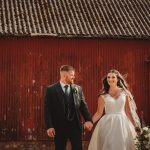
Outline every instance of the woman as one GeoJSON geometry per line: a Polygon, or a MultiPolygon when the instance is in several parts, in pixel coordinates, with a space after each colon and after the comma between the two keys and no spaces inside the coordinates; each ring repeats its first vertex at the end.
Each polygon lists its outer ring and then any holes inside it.
{"type": "Polygon", "coordinates": [[[103,89],[99,96],[98,100],[98,104],[96,113],[95,113],[92,118],[94,124],[95,123],[99,120],[99,121],[96,126],[89,144],[88,150],[135,150],[135,146],[134,139],[136,135],[135,128],[140,128],[140,122],[138,117],[136,113],[136,106],[134,102],[133,98],[129,90],[126,82],[123,77],[118,71],[113,69],[106,75],[108,76],[104,78],[103,83],[103,89]],[[101,118],[104,108],[105,110],[105,115],[101,118]]]}

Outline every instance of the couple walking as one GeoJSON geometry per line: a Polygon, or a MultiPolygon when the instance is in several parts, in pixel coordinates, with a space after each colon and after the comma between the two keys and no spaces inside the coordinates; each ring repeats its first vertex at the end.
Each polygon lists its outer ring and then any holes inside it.
{"type": "Polygon", "coordinates": [[[116,70],[110,70],[110,71],[103,80],[103,88],[101,92],[98,97],[98,101],[97,110],[95,114],[91,118],[88,108],[81,86],[74,84],[75,74],[75,70],[72,66],[66,65],[60,66],[60,81],[52,85],[48,86],[46,92],[45,96],[44,109],[44,114],[47,131],[48,136],[54,138],[55,146],[55,150],[65,150],[67,141],[69,139],[72,146],[72,150],[82,150],[82,131],[85,130],[91,131],[94,123],[98,122],[95,128],[90,141],[89,145],[88,150],[135,150],[134,137],[136,136],[136,132],[135,128],[140,127],[140,123],[138,117],[136,113],[136,106],[133,99],[132,95],[128,89],[128,86],[122,75],[116,70]],[[84,119],[84,123],[82,126],[81,118],[80,114],[84,119]],[[105,116],[101,117],[104,111],[105,109],[105,116]]]}

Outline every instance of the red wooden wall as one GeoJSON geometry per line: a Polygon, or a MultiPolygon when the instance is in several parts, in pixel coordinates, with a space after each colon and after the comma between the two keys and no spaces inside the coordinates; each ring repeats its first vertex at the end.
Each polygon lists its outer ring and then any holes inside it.
{"type": "MultiPolygon", "coordinates": [[[[144,120],[150,124],[150,91],[150,64],[144,60],[150,59],[150,41],[140,40],[122,40],[116,39],[112,40],[90,39],[71,39],[43,37],[38,37],[34,38],[26,37],[15,38],[11,37],[12,38],[0,38],[0,140],[41,140],[48,139],[46,133],[44,126],[43,113],[43,100],[45,88],[46,86],[59,80],[59,67],[64,64],[68,64],[73,65],[76,69],[76,83],[82,85],[91,114],[92,114],[96,111],[97,103],[97,95],[101,87],[101,80],[104,75],[106,75],[107,71],[113,68],[118,70],[123,74],[128,74],[127,80],[135,97],[138,108],[139,115],[142,110],[144,113],[144,120]]],[[[84,139],[89,139],[89,134],[87,134],[84,139]]]]}

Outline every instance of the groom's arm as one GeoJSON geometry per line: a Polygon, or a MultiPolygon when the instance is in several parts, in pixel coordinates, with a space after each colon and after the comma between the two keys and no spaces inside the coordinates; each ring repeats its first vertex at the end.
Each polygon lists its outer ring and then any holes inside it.
{"type": "Polygon", "coordinates": [[[53,126],[52,121],[50,107],[51,109],[50,102],[50,101],[52,97],[51,92],[51,88],[49,87],[47,87],[44,100],[44,116],[46,127],[46,129],[53,128],[53,126]]]}
{"type": "Polygon", "coordinates": [[[85,99],[82,88],[80,86],[80,91],[79,89],[80,93],[79,91],[81,103],[80,104],[80,108],[79,109],[86,123],[88,121],[92,122],[92,119],[89,111],[88,106],[85,99]]]}

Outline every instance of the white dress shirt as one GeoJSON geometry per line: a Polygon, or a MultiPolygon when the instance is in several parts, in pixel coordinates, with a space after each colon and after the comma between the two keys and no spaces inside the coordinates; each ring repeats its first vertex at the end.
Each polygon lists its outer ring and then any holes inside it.
{"type": "Polygon", "coordinates": [[[71,90],[70,85],[71,84],[64,84],[64,83],[60,81],[60,84],[64,93],[65,93],[65,87],[63,86],[68,85],[67,92],[69,96],[71,90]]]}

